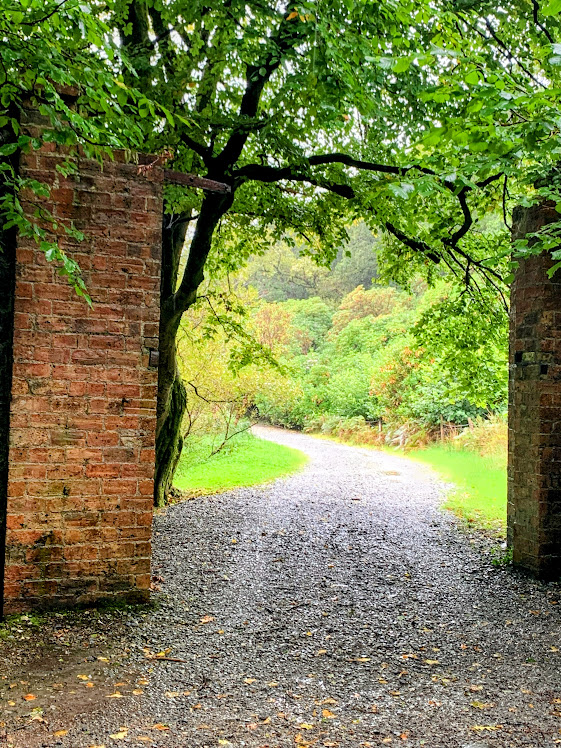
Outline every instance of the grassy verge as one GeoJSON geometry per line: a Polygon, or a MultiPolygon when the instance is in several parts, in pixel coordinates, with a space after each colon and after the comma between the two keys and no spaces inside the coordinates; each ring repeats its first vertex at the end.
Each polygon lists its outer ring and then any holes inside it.
{"type": "Polygon", "coordinates": [[[408,457],[429,465],[446,480],[455,484],[458,488],[449,493],[444,507],[452,511],[471,525],[490,531],[500,537],[504,537],[506,522],[506,469],[503,461],[496,457],[484,457],[475,452],[457,449],[444,445],[434,445],[422,450],[418,450],[408,453],[408,457]]]}
{"type": "Polygon", "coordinates": [[[239,487],[245,487],[267,482],[296,471],[304,466],[308,458],[300,451],[257,438],[247,431],[230,440],[218,454],[208,457],[213,447],[213,436],[199,437],[184,450],[175,477],[174,485],[191,496],[205,495],[225,491],[239,487]]]}

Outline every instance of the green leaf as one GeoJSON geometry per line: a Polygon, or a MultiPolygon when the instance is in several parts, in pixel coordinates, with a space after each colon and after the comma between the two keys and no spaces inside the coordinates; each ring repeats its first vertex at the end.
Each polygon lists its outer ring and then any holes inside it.
{"type": "Polygon", "coordinates": [[[546,17],[555,15],[561,11],[561,0],[549,0],[541,9],[541,14],[546,17]]]}
{"type": "Polygon", "coordinates": [[[480,79],[480,75],[478,71],[479,70],[474,69],[469,72],[465,77],[465,82],[470,85],[476,85],[479,83],[480,79]]]}
{"type": "Polygon", "coordinates": [[[402,57],[395,62],[392,67],[392,70],[397,73],[405,72],[409,69],[411,62],[410,58],[406,57],[402,57]]]}
{"type": "Polygon", "coordinates": [[[18,142],[14,143],[8,143],[0,147],[0,156],[7,156],[11,155],[17,151],[18,147],[18,142]]]}

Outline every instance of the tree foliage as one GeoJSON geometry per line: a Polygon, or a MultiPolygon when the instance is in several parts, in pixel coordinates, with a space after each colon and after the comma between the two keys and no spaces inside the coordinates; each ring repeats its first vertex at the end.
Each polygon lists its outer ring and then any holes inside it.
{"type": "MultiPolygon", "coordinates": [[[[87,295],[78,264],[49,238],[48,225],[55,222],[40,202],[49,195],[47,187],[34,179],[19,177],[18,168],[18,152],[39,149],[45,141],[68,147],[69,156],[79,146],[86,155],[93,157],[110,157],[113,148],[140,148],[143,141],[143,130],[139,123],[139,107],[150,107],[155,114],[154,105],[133,89],[127,90],[119,77],[127,64],[120,47],[114,40],[110,26],[101,19],[112,3],[45,2],[41,0],[0,0],[0,176],[0,211],[4,233],[16,228],[22,235],[33,236],[49,260],[59,263],[61,274],[66,275],[81,295],[87,295]],[[38,110],[45,120],[43,131],[29,136],[21,127],[22,112],[30,107],[38,110]],[[25,188],[34,197],[37,206],[34,218],[25,213],[19,197],[25,188]]],[[[80,239],[81,234],[65,223],[62,227],[71,236],[80,239]]],[[[58,166],[64,175],[73,170],[70,160],[58,166]]]]}
{"type": "MultiPolygon", "coordinates": [[[[301,4],[247,0],[117,0],[103,6],[68,3],[46,6],[38,0],[4,1],[7,54],[4,93],[7,108],[19,100],[17,86],[43,96],[53,120],[66,120],[67,138],[110,145],[133,141],[152,151],[172,153],[173,166],[229,184],[230,194],[201,194],[175,187],[168,190],[163,270],[158,421],[158,502],[162,501],[181,447],[179,426],[185,395],[177,367],[175,344],[182,315],[194,302],[205,272],[234,271],[274,240],[297,241],[305,253],[327,268],[343,245],[350,220],[361,218],[389,238],[378,260],[403,286],[420,272],[431,281],[445,273],[476,293],[487,283],[502,302],[507,265],[506,228],[485,239],[472,230],[488,211],[503,211],[506,225],[513,203],[549,199],[561,204],[555,168],[559,157],[559,9],[554,1],[509,0],[498,7],[479,0],[388,0],[384,2],[316,0],[301,4]],[[76,114],[66,106],[50,81],[78,86],[82,98],[76,114]],[[29,72],[37,69],[44,84],[34,83],[29,72]],[[184,264],[180,260],[186,238],[189,248],[184,264]]],[[[520,238],[520,253],[555,248],[560,226],[552,224],[537,237],[520,238]]]]}

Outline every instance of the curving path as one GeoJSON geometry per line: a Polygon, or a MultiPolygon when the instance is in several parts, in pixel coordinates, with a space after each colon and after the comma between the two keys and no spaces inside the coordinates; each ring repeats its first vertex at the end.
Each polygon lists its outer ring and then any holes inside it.
{"type": "Polygon", "coordinates": [[[127,616],[127,645],[130,657],[120,671],[122,699],[108,699],[92,714],[77,717],[67,735],[37,745],[92,746],[144,745],[195,748],[222,746],[276,748],[300,746],[358,748],[383,745],[426,746],[430,748],[552,747],[561,743],[561,591],[558,586],[537,584],[505,568],[499,568],[438,508],[442,487],[428,470],[402,458],[259,426],[258,435],[302,450],[311,458],[304,471],[265,487],[247,489],[179,504],[155,519],[155,573],[160,580],[159,607],[147,616],[127,616]],[[154,663],[150,655],[165,651],[167,658],[154,663]]]}

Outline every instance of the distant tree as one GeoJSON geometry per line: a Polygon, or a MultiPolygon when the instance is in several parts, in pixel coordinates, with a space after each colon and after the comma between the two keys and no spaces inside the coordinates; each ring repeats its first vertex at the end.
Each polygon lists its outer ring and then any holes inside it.
{"type": "Polygon", "coordinates": [[[391,287],[377,287],[367,290],[360,284],[343,299],[333,318],[333,333],[336,334],[348,325],[350,321],[368,317],[378,317],[412,305],[412,300],[410,296],[391,287]]]}

